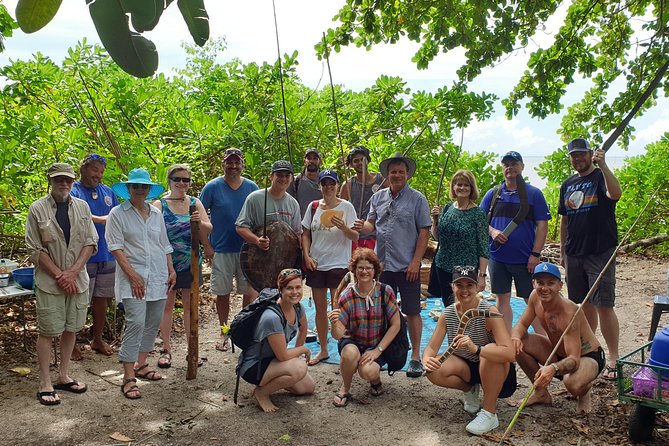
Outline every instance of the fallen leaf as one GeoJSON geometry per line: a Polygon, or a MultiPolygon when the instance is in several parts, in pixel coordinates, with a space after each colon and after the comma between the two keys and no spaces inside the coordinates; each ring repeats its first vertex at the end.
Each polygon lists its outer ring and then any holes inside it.
{"type": "Polygon", "coordinates": [[[110,433],[109,437],[114,440],[124,442],[129,442],[133,441],[133,439],[119,432],[115,432],[111,434],[110,433]]]}
{"type": "Polygon", "coordinates": [[[31,369],[27,367],[16,367],[9,370],[22,376],[25,376],[31,373],[31,369]]]}
{"type": "Polygon", "coordinates": [[[292,438],[289,434],[285,434],[279,437],[278,436],[278,440],[285,441],[291,441],[292,439],[292,438]]]}

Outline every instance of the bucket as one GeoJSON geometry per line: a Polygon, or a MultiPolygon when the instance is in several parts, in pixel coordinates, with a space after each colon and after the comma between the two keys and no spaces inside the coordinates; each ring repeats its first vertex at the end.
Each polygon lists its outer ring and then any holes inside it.
{"type": "Polygon", "coordinates": [[[9,274],[0,274],[0,287],[7,287],[9,284],[9,274]]]}
{"type": "MultiPolygon", "coordinates": [[[[669,326],[665,326],[662,330],[657,333],[652,343],[649,364],[657,366],[669,368],[669,326]]],[[[660,371],[664,379],[669,379],[669,371],[660,371]]]]}

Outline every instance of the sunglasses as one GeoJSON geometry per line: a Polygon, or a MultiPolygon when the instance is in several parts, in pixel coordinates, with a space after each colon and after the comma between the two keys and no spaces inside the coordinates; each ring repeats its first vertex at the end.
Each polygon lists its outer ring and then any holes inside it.
{"type": "Polygon", "coordinates": [[[74,181],[74,179],[70,177],[66,176],[56,176],[51,178],[52,180],[53,181],[57,183],[64,182],[68,184],[72,184],[74,181]]]}
{"type": "Polygon", "coordinates": [[[85,164],[90,161],[99,161],[103,163],[105,165],[107,161],[105,157],[101,155],[95,154],[89,154],[84,158],[83,163],[84,164],[85,164]]]}
{"type": "Polygon", "coordinates": [[[129,187],[133,189],[140,189],[144,190],[149,189],[150,185],[146,184],[142,184],[132,183],[133,184],[129,184],[129,187]]]}
{"type": "Polygon", "coordinates": [[[472,266],[454,266],[453,270],[454,272],[458,272],[462,275],[466,275],[471,272],[476,271],[476,267],[472,266]]]}
{"type": "Polygon", "coordinates": [[[242,153],[241,150],[235,149],[229,149],[225,151],[224,156],[225,157],[232,156],[230,155],[235,155],[241,158],[242,157],[242,153]]]}
{"type": "Polygon", "coordinates": [[[283,278],[293,275],[296,275],[301,277],[301,271],[297,269],[285,269],[280,272],[280,277],[283,278]]]}
{"type": "Polygon", "coordinates": [[[181,177],[169,177],[170,181],[177,183],[181,182],[184,183],[189,183],[191,182],[191,178],[181,177]]]}

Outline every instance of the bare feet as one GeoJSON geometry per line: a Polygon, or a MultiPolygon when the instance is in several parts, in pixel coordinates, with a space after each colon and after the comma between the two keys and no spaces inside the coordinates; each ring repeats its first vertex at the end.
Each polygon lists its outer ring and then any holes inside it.
{"type": "Polygon", "coordinates": [[[102,354],[106,356],[111,356],[114,352],[113,348],[108,345],[107,343],[102,340],[93,340],[91,343],[91,350],[95,351],[100,354],[102,354]]]}
{"type": "Polygon", "coordinates": [[[590,390],[582,396],[577,398],[577,413],[582,413],[587,414],[591,412],[592,410],[591,394],[590,390]]]}
{"type": "Polygon", "coordinates": [[[552,405],[552,397],[547,389],[538,389],[530,396],[525,406],[538,405],[536,404],[543,405],[552,405]]]}
{"type": "Polygon", "coordinates": [[[279,408],[273,404],[268,395],[266,395],[261,391],[259,387],[256,387],[253,392],[253,396],[257,401],[260,407],[264,412],[268,413],[275,412],[279,410],[279,408]]]}
{"type": "Polygon", "coordinates": [[[69,358],[73,361],[79,361],[83,360],[83,353],[82,353],[80,345],[76,344],[75,344],[71,354],[71,358],[69,358]]]}

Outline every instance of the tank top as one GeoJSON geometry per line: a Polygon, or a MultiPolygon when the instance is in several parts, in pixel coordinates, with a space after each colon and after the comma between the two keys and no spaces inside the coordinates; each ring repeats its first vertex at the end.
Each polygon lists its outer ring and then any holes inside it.
{"type": "MultiPolygon", "coordinates": [[[[370,200],[372,195],[379,190],[381,184],[383,183],[384,179],[381,175],[377,173],[374,180],[371,184],[365,184],[364,191],[362,189],[362,184],[358,182],[356,177],[351,177],[350,182],[351,186],[350,197],[351,197],[350,201],[356,210],[357,217],[362,220],[366,220],[370,207],[370,200]],[[363,200],[362,213],[359,213],[361,195],[362,193],[363,200]]],[[[376,232],[364,235],[360,235],[360,240],[375,239],[376,232]]]]}
{"type": "MultiPolygon", "coordinates": [[[[495,343],[493,335],[487,330],[485,318],[477,318],[471,320],[463,333],[469,336],[475,345],[482,347],[490,343],[495,343]]],[[[459,323],[459,317],[454,303],[445,309],[445,316],[447,328],[447,335],[449,344],[453,342],[454,337],[456,336],[459,323]]],[[[479,362],[479,356],[471,352],[467,349],[457,349],[452,353],[457,356],[472,362],[479,362]]],[[[477,308],[480,310],[486,310],[490,308],[490,304],[486,301],[482,299],[477,308]]]]}
{"type": "MultiPolygon", "coordinates": [[[[191,233],[190,214],[177,214],[171,211],[165,199],[161,197],[162,212],[167,232],[168,238],[174,250],[172,254],[172,260],[174,268],[178,272],[190,271],[191,249],[191,233]]],[[[195,198],[190,196],[189,206],[195,206],[195,198]]]]}

